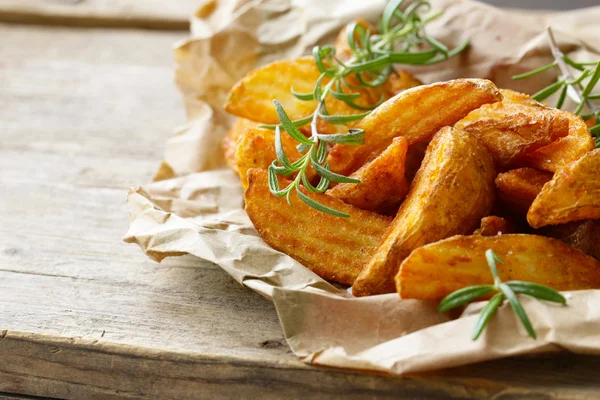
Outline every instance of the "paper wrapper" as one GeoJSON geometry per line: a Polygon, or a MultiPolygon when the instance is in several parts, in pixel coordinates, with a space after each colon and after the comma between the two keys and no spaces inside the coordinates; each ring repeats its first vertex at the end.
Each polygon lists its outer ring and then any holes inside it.
{"type": "MultiPolygon", "coordinates": [[[[530,339],[508,306],[502,306],[478,341],[472,342],[470,337],[481,303],[470,305],[459,319],[451,320],[436,311],[436,304],[412,300],[402,300],[395,294],[356,298],[326,282],[291,258],[269,247],[258,236],[243,209],[243,198],[239,178],[225,166],[220,143],[232,120],[221,110],[224,99],[232,85],[254,67],[277,59],[301,56],[316,43],[326,43],[349,21],[359,16],[375,21],[383,7],[383,1],[261,0],[214,0],[201,7],[192,19],[192,37],[175,45],[176,81],[183,95],[189,122],[167,142],[165,158],[152,184],[131,190],[128,196],[131,224],[124,241],[138,244],[150,258],[160,262],[165,257],[189,254],[219,265],[237,281],[274,301],[288,343],[296,355],[306,362],[337,367],[380,371],[397,374],[450,367],[502,357],[565,349],[577,353],[600,354],[600,291],[567,292],[568,306],[555,306],[524,297],[522,301],[538,335],[538,340],[530,339]]],[[[561,14],[518,14],[471,1],[441,0],[432,2],[435,9],[445,9],[443,16],[430,25],[429,32],[447,45],[454,46],[466,38],[472,42],[469,52],[440,65],[412,69],[425,83],[461,77],[491,78],[498,86],[533,93],[554,80],[552,71],[525,81],[511,81],[510,76],[541,66],[552,60],[544,30],[548,24],[552,24],[562,51],[581,61],[598,59],[600,51],[597,40],[600,30],[594,22],[600,20],[600,7],[561,14]]]]}

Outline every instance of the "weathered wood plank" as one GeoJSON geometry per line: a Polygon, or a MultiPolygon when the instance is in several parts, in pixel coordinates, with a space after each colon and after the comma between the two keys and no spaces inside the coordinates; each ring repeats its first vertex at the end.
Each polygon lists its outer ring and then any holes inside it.
{"type": "Polygon", "coordinates": [[[109,1],[101,0],[2,0],[0,4],[0,21],[36,24],[71,26],[100,27],[133,27],[157,29],[180,30],[189,29],[189,17],[206,1],[198,0],[179,0],[175,1],[153,0],[113,0],[109,1]]]}
{"type": "Polygon", "coordinates": [[[0,36],[12,39],[0,42],[0,83],[0,220],[0,391],[63,398],[199,398],[283,398],[317,397],[322,398],[487,398],[494,395],[506,398],[593,398],[600,385],[597,378],[600,358],[569,357],[505,360],[423,376],[397,378],[310,367],[299,362],[286,347],[272,303],[238,285],[216,266],[185,257],[168,260],[162,266],[147,260],[137,248],[120,242],[127,225],[124,200],[126,187],[150,179],[171,128],[183,120],[183,111],[171,80],[170,46],[181,34],[120,30],[77,30],[0,25],[0,36]]]}

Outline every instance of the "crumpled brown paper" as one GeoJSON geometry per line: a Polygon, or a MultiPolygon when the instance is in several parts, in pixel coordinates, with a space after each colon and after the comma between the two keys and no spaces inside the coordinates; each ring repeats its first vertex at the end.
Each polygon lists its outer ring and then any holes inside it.
{"type": "MultiPolygon", "coordinates": [[[[326,43],[347,22],[358,16],[375,20],[382,10],[384,1],[258,0],[213,0],[197,11],[192,20],[192,38],[176,44],[176,81],[183,95],[189,124],[177,130],[167,144],[165,158],[155,177],[156,182],[130,191],[128,198],[132,225],[123,240],[139,245],[150,258],[160,262],[164,257],[190,254],[219,265],[240,283],[273,300],[290,347],[304,361],[327,366],[383,371],[397,374],[443,368],[509,356],[565,349],[577,353],[600,354],[600,308],[600,291],[567,292],[568,306],[557,306],[525,298],[521,299],[538,334],[537,341],[529,338],[508,306],[502,306],[477,343],[470,338],[480,303],[470,305],[460,318],[451,321],[436,311],[436,304],[412,300],[402,300],[395,294],[358,298],[326,282],[291,258],[269,247],[258,236],[243,209],[242,190],[237,176],[225,167],[220,142],[232,119],[221,110],[229,88],[253,67],[280,58],[298,57],[317,43],[326,43]]],[[[438,66],[411,68],[425,82],[464,77],[492,78],[499,86],[532,93],[551,82],[555,76],[550,72],[526,81],[512,81],[509,76],[535,68],[552,60],[544,31],[547,24],[552,25],[562,50],[575,58],[586,61],[598,59],[600,52],[596,39],[600,33],[594,22],[600,19],[600,7],[560,14],[531,14],[500,10],[481,3],[456,0],[433,0],[433,8],[446,10],[442,17],[430,25],[429,32],[447,45],[454,46],[466,38],[472,39],[469,52],[438,66]]]]}

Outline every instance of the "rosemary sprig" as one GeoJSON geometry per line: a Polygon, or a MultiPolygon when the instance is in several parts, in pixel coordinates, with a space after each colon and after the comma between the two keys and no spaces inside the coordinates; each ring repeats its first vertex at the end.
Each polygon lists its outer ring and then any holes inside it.
{"type": "Polygon", "coordinates": [[[488,249],[485,254],[490,269],[494,280],[494,285],[481,285],[468,287],[455,291],[443,299],[440,303],[438,307],[439,312],[445,312],[449,310],[466,304],[483,296],[496,292],[481,311],[472,335],[472,340],[477,340],[490,320],[504,300],[507,299],[511,307],[519,319],[530,336],[536,340],[536,334],[527,315],[516,294],[516,293],[525,294],[539,299],[558,303],[562,304],[566,304],[566,299],[559,293],[553,289],[546,286],[530,282],[516,281],[510,281],[505,283],[500,280],[497,269],[496,262],[503,264],[503,262],[497,254],[493,250],[488,249]]]}
{"type": "Polygon", "coordinates": [[[351,90],[382,86],[393,72],[393,64],[429,65],[441,62],[460,53],[468,46],[468,41],[451,50],[426,33],[425,26],[442,13],[438,12],[425,16],[421,14],[431,9],[429,1],[416,1],[404,6],[404,0],[391,0],[386,4],[379,23],[379,33],[375,34],[360,24],[353,22],[346,26],[347,38],[352,57],[345,61],[338,59],[332,46],[314,47],[312,54],[321,74],[311,93],[298,93],[291,89],[294,97],[306,101],[318,101],[314,113],[293,122],[278,101],[273,100],[281,124],[261,126],[276,131],[276,158],[269,168],[269,185],[271,193],[279,197],[285,197],[291,206],[290,196],[294,190],[302,201],[317,210],[341,217],[349,217],[349,215],[320,204],[298,189],[303,185],[309,192],[322,193],[328,189],[330,182],[347,183],[358,183],[359,181],[330,171],[326,158],[329,144],[359,145],[364,142],[364,130],[350,129],[347,134],[321,134],[318,130],[318,121],[322,120],[332,124],[347,124],[362,119],[385,99],[371,106],[359,105],[356,101],[362,94],[351,90]],[[350,107],[364,112],[351,115],[330,115],[325,106],[328,95],[343,102],[350,107]],[[297,147],[302,156],[293,163],[289,161],[281,144],[281,129],[299,143],[297,147]],[[307,170],[311,166],[320,176],[320,182],[314,187],[307,177],[307,170]],[[277,175],[289,176],[295,173],[295,177],[289,185],[281,189],[277,175]],[[310,124],[310,137],[303,135],[298,128],[310,124]],[[349,77],[354,77],[359,84],[349,82],[349,77]]]}
{"type": "Polygon", "coordinates": [[[594,117],[595,125],[590,130],[595,139],[596,147],[600,147],[600,108],[593,102],[600,99],[600,94],[596,94],[592,93],[600,80],[600,61],[594,62],[576,62],[561,52],[557,45],[551,28],[547,27],[547,32],[551,50],[554,57],[555,61],[549,64],[523,74],[517,75],[512,77],[514,80],[525,79],[554,68],[558,67],[560,71],[560,75],[556,82],[541,90],[531,97],[540,102],[560,91],[560,93],[555,107],[559,109],[563,107],[567,94],[577,105],[574,114],[581,115],[584,121],[594,117]],[[578,71],[578,76],[574,78],[572,70],[578,71]],[[581,114],[586,107],[589,112],[586,114],[581,114]]]}

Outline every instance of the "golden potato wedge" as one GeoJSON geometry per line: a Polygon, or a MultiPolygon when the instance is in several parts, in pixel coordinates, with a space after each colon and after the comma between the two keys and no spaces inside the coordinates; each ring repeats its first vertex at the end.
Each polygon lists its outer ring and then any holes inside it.
{"type": "Polygon", "coordinates": [[[514,104],[518,104],[534,106],[538,106],[543,105],[537,101],[533,99],[529,95],[519,92],[507,89],[498,89],[503,97],[503,103],[514,104]]]}
{"type": "Polygon", "coordinates": [[[357,184],[345,183],[339,184],[326,193],[332,196],[362,209],[388,215],[396,211],[409,190],[405,175],[405,165],[407,146],[406,137],[397,137],[385,151],[372,161],[366,164],[350,176],[361,181],[357,184]]]}
{"type": "Polygon", "coordinates": [[[513,233],[515,232],[515,228],[513,223],[507,219],[502,217],[494,216],[487,216],[481,219],[480,227],[472,234],[478,235],[485,236],[493,236],[502,234],[513,233]]]}
{"type": "Polygon", "coordinates": [[[428,148],[424,161],[411,186],[408,196],[402,204],[392,224],[385,234],[377,250],[370,259],[353,285],[353,295],[358,296],[386,293],[395,291],[394,278],[402,261],[417,247],[457,234],[472,233],[479,224],[481,218],[488,215],[493,203],[495,170],[491,156],[475,137],[464,131],[446,126],[435,135],[428,148]]]}
{"type": "Polygon", "coordinates": [[[531,205],[546,183],[552,179],[552,174],[548,172],[539,170],[532,168],[518,168],[497,175],[495,182],[497,190],[498,200],[510,213],[514,213],[520,215],[526,215],[531,205]]]}
{"type": "Polygon", "coordinates": [[[222,148],[224,152],[225,159],[228,165],[236,172],[238,172],[237,166],[235,162],[235,155],[238,141],[239,137],[243,134],[246,129],[251,128],[255,128],[259,125],[252,121],[242,118],[236,118],[236,120],[232,126],[229,130],[222,142],[222,148]]]}
{"type": "Polygon", "coordinates": [[[600,148],[592,151],[558,171],[554,176],[552,180],[545,184],[538,196],[534,200],[527,215],[527,220],[532,227],[537,228],[548,225],[554,225],[589,219],[600,219],[600,148]]]}
{"type": "MultiPolygon", "coordinates": [[[[252,168],[259,168],[266,169],[276,159],[275,142],[275,135],[274,131],[257,128],[251,128],[245,130],[239,138],[235,154],[235,161],[243,187],[247,188],[247,171],[252,168]]],[[[300,158],[301,154],[297,151],[296,146],[297,142],[285,133],[281,135],[283,148],[289,160],[293,162],[300,158]]]]}
{"type": "Polygon", "coordinates": [[[584,121],[580,117],[568,112],[560,111],[569,121],[569,131],[568,135],[559,139],[524,156],[520,163],[522,165],[553,172],[557,171],[576,160],[595,148],[595,144],[588,127],[584,121]]]}
{"type": "Polygon", "coordinates": [[[490,152],[497,166],[503,169],[515,164],[522,157],[534,150],[542,147],[568,134],[569,122],[563,113],[551,108],[539,105],[511,104],[503,101],[492,104],[487,104],[473,111],[456,124],[457,128],[463,129],[479,138],[490,152]]]}
{"type": "Polygon", "coordinates": [[[538,234],[555,238],[561,240],[575,249],[591,256],[600,261],[600,219],[594,220],[578,221],[567,224],[557,225],[550,225],[537,230],[538,234]]]}
{"type": "Polygon", "coordinates": [[[589,256],[579,252],[561,241],[541,236],[524,234],[508,234],[495,236],[456,236],[418,248],[404,260],[396,277],[397,291],[403,299],[438,300],[459,289],[474,285],[493,284],[493,279],[485,255],[486,249],[493,249],[505,263],[497,265],[499,276],[503,281],[518,280],[533,282],[549,286],[560,291],[591,289],[600,288],[600,262],[589,256]]]}
{"type": "MultiPolygon", "coordinates": [[[[263,240],[273,248],[289,255],[325,279],[345,284],[352,284],[380,240],[392,219],[357,208],[325,194],[304,193],[320,203],[351,215],[346,219],[323,213],[312,208],[301,201],[295,192],[291,197],[293,207],[289,206],[284,198],[278,198],[270,193],[267,180],[268,176],[265,170],[253,169],[248,172],[248,187],[245,192],[246,212],[263,240]]],[[[288,182],[281,182],[282,187],[288,182]]]]}
{"type": "Polygon", "coordinates": [[[328,156],[332,171],[346,175],[350,174],[359,168],[369,159],[385,150],[395,136],[403,136],[407,138],[409,146],[419,142],[428,140],[442,127],[452,125],[464,117],[470,112],[484,104],[500,101],[502,97],[497,89],[491,81],[480,79],[459,79],[420,86],[406,90],[385,102],[358,123],[357,127],[366,130],[365,142],[362,146],[334,145],[328,156]]]}

